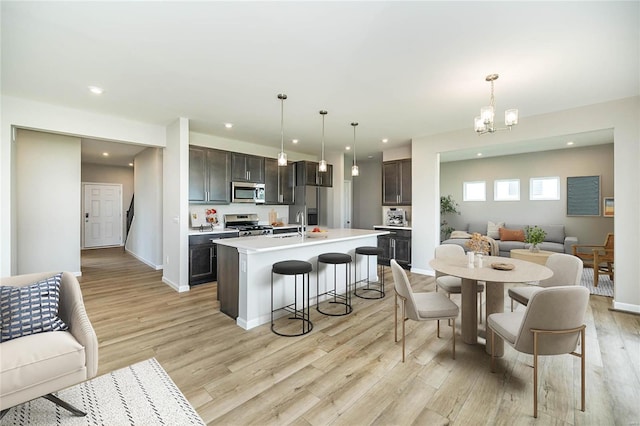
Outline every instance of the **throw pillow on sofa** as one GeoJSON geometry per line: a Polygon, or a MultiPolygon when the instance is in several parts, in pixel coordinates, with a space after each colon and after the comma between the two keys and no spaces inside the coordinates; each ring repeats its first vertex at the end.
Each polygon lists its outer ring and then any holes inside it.
{"type": "Polygon", "coordinates": [[[505,222],[501,222],[495,223],[491,221],[488,221],[487,228],[487,236],[491,238],[496,239],[500,238],[499,229],[505,227],[505,222]]]}
{"type": "Polygon", "coordinates": [[[500,228],[499,231],[500,241],[515,241],[524,242],[525,238],[524,230],[520,229],[512,229],[500,228]]]}
{"type": "Polygon", "coordinates": [[[27,286],[18,287],[10,286],[0,286],[0,343],[15,338],[43,332],[68,330],[68,326],[58,317],[58,310],[62,273],[27,286]]]}

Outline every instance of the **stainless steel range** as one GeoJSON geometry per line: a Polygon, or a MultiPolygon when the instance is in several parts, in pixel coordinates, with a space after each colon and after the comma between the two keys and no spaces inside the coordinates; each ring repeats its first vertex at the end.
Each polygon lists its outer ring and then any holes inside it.
{"type": "Polygon", "coordinates": [[[273,227],[270,225],[259,225],[259,219],[257,214],[226,214],[224,217],[225,227],[239,230],[239,236],[269,235],[273,233],[273,227]]]}

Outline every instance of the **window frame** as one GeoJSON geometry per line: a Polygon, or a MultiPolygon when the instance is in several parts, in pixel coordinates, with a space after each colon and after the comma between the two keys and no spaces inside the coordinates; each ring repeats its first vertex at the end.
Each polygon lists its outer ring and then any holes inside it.
{"type": "Polygon", "coordinates": [[[499,202],[504,201],[520,201],[520,178],[512,178],[510,179],[500,179],[494,180],[494,200],[499,202]],[[498,198],[498,187],[497,189],[499,183],[505,183],[503,182],[513,183],[511,182],[517,183],[516,193],[513,198],[498,198]]]}
{"type": "Polygon", "coordinates": [[[540,177],[531,177],[529,180],[529,201],[559,201],[561,198],[561,192],[560,177],[558,176],[544,176],[540,177]],[[534,196],[533,192],[534,186],[534,181],[538,180],[542,181],[547,180],[551,180],[554,179],[556,183],[556,196],[545,196],[544,194],[539,196],[534,196]]]}
{"type": "Polygon", "coordinates": [[[478,202],[486,201],[486,181],[466,181],[464,182],[463,183],[463,201],[476,202],[480,201],[478,202]],[[470,184],[482,184],[483,186],[483,190],[482,199],[478,198],[470,199],[468,196],[467,185],[469,185],[470,184]]]}

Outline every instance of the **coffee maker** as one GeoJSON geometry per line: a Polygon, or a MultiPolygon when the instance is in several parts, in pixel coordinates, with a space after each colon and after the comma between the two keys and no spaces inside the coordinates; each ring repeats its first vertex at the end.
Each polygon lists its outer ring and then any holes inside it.
{"type": "Polygon", "coordinates": [[[391,208],[387,211],[386,218],[386,226],[407,226],[406,214],[405,210],[400,208],[391,208]]]}

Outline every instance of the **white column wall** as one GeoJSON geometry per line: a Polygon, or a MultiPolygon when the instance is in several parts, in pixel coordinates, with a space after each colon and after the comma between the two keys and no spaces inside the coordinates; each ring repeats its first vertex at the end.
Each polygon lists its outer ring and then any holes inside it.
{"type": "Polygon", "coordinates": [[[412,256],[412,271],[433,274],[428,264],[439,241],[439,153],[489,145],[515,143],[560,135],[578,133],[610,128],[614,128],[614,188],[616,204],[615,221],[616,280],[613,306],[618,309],[640,312],[640,289],[637,282],[640,272],[640,248],[637,243],[640,239],[640,162],[640,96],[553,113],[522,118],[519,125],[511,132],[500,133],[479,137],[474,134],[471,128],[448,133],[414,138],[412,144],[413,217],[421,219],[413,221],[412,256]]]}
{"type": "Polygon", "coordinates": [[[162,281],[180,292],[189,290],[188,267],[188,213],[189,205],[188,201],[189,141],[189,122],[187,118],[180,118],[167,127],[166,138],[166,146],[163,158],[163,248],[164,264],[162,281]]]}

